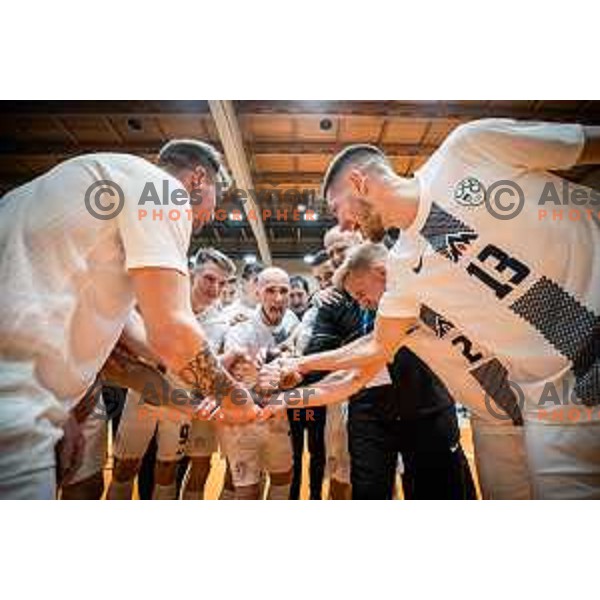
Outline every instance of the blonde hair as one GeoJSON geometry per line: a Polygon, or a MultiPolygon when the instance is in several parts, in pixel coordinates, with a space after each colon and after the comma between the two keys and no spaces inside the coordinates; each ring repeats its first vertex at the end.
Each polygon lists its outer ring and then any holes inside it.
{"type": "Polygon", "coordinates": [[[379,262],[385,262],[388,254],[388,251],[385,245],[371,242],[366,242],[351,249],[341,266],[335,272],[333,281],[335,286],[340,289],[343,289],[347,278],[350,274],[369,269],[375,264],[379,262]]]}

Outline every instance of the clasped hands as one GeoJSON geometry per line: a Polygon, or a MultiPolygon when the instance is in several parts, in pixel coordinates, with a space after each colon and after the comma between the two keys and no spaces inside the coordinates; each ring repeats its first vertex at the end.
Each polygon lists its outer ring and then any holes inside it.
{"type": "Polygon", "coordinates": [[[227,363],[223,362],[232,376],[241,384],[223,397],[220,403],[211,398],[203,400],[196,413],[196,418],[207,420],[214,420],[226,423],[241,423],[256,420],[262,421],[273,418],[285,418],[285,410],[288,408],[282,390],[288,390],[297,386],[303,380],[296,366],[296,359],[279,357],[266,364],[263,357],[253,360],[241,353],[227,363]]]}

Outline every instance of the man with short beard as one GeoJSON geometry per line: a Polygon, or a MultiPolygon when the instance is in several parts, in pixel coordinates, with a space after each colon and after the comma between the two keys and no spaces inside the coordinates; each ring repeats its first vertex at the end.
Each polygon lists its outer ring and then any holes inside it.
{"type": "Polygon", "coordinates": [[[554,173],[579,165],[600,163],[600,128],[574,124],[522,122],[505,119],[487,119],[458,126],[411,179],[397,175],[384,153],[374,146],[358,145],[346,148],[333,159],[324,180],[323,194],[343,229],[360,229],[369,240],[380,241],[385,229],[398,228],[403,232],[388,261],[388,285],[379,307],[374,334],[350,348],[306,359],[291,367],[301,371],[376,368],[392,358],[418,320],[444,340],[459,328],[463,333],[456,342],[463,349],[464,367],[506,416],[525,425],[527,455],[536,498],[600,498],[600,424],[597,413],[585,408],[600,402],[600,347],[597,340],[600,317],[600,226],[592,216],[597,210],[597,194],[581,185],[570,196],[580,212],[579,220],[545,221],[539,210],[544,202],[556,203],[569,184],[554,173]]]}

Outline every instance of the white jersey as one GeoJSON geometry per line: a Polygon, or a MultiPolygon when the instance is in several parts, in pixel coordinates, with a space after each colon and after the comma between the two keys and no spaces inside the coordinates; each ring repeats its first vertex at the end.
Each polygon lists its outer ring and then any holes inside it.
{"type": "Polygon", "coordinates": [[[230,323],[235,320],[239,317],[242,316],[246,318],[251,318],[257,306],[251,306],[245,302],[240,299],[238,299],[228,306],[224,308],[222,312],[224,316],[230,323]]]}
{"type": "MultiPolygon", "coordinates": [[[[383,316],[420,319],[421,324],[461,352],[468,372],[501,409],[518,419],[521,408],[515,388],[522,392],[527,415],[544,420],[565,404],[600,403],[600,352],[598,346],[600,315],[600,229],[596,220],[583,217],[578,221],[542,219],[539,211],[550,207],[540,203],[550,184],[563,190],[564,181],[547,170],[573,167],[582,151],[584,140],[581,126],[518,122],[507,120],[485,120],[464,125],[453,132],[416,175],[420,186],[420,201],[417,217],[388,255],[388,285],[379,308],[383,316]],[[508,205],[508,199],[515,203],[521,194],[523,199],[522,211],[510,220],[495,217],[492,210],[504,217],[495,201],[508,205]],[[498,198],[498,189],[511,185],[513,190],[498,198]]],[[[592,207],[594,193],[583,187],[592,207]]]]}
{"type": "MultiPolygon", "coordinates": [[[[94,379],[116,343],[134,303],[134,295],[127,269],[152,266],[175,269],[187,275],[187,252],[191,231],[190,218],[176,220],[140,219],[138,202],[147,183],[152,183],[160,195],[166,182],[169,190],[182,188],[181,183],[161,169],[138,157],[121,154],[90,154],[66,161],[34,180],[10,192],[0,199],[0,280],[2,284],[2,304],[0,308],[0,473],[14,473],[20,470],[47,467],[50,447],[62,433],[60,426],[68,411],[83,395],[94,379]],[[87,210],[84,198],[89,187],[101,180],[109,180],[121,187],[124,205],[118,215],[104,220],[95,217],[87,210]]],[[[101,201],[108,204],[106,195],[101,201]]]]}
{"type": "Polygon", "coordinates": [[[225,338],[225,351],[235,348],[241,348],[247,351],[252,358],[256,358],[262,353],[286,340],[290,335],[292,331],[300,322],[293,312],[288,311],[291,316],[283,319],[280,324],[273,326],[266,324],[262,316],[262,310],[259,305],[254,311],[250,319],[239,323],[229,329],[225,338]]]}
{"type": "Polygon", "coordinates": [[[211,306],[202,312],[195,315],[198,322],[201,326],[213,351],[218,354],[222,351],[224,345],[225,337],[230,325],[229,320],[224,310],[220,309],[216,306],[211,306]]]}
{"type": "MultiPolygon", "coordinates": [[[[233,321],[234,325],[238,320],[240,316],[246,319],[252,319],[259,305],[251,306],[240,300],[239,300],[224,309],[223,314],[225,319],[231,324],[233,321]]],[[[286,309],[282,322],[281,327],[289,333],[290,335],[293,330],[300,322],[297,316],[290,309],[286,309]]]]}

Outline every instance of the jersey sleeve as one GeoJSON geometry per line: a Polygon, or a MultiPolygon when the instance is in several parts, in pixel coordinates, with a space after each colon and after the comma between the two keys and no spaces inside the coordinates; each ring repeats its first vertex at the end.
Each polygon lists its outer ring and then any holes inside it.
{"type": "Polygon", "coordinates": [[[534,170],[569,169],[577,163],[583,149],[585,141],[583,127],[578,124],[550,123],[546,122],[519,121],[508,119],[483,119],[457,127],[447,140],[448,150],[452,151],[452,145],[459,152],[469,153],[481,159],[534,170]]]}
{"type": "Polygon", "coordinates": [[[147,267],[157,267],[177,270],[184,274],[188,273],[187,253],[190,241],[192,224],[188,214],[189,204],[180,206],[170,205],[139,205],[138,200],[144,185],[152,184],[159,193],[163,188],[163,181],[167,179],[171,190],[182,185],[165,173],[149,169],[140,172],[139,179],[123,186],[125,193],[125,200],[123,208],[118,216],[118,226],[121,239],[124,247],[126,268],[131,269],[147,267]],[[180,214],[178,219],[169,218],[170,213],[174,215],[174,210],[180,214]],[[160,214],[163,218],[153,218],[153,210],[160,214]],[[146,210],[145,216],[141,209],[146,210]]]}
{"type": "Polygon", "coordinates": [[[378,309],[378,315],[387,318],[407,319],[418,318],[419,311],[416,293],[419,275],[415,275],[411,270],[412,266],[406,258],[391,251],[388,257],[386,270],[387,272],[386,289],[380,301],[378,309]]]}

